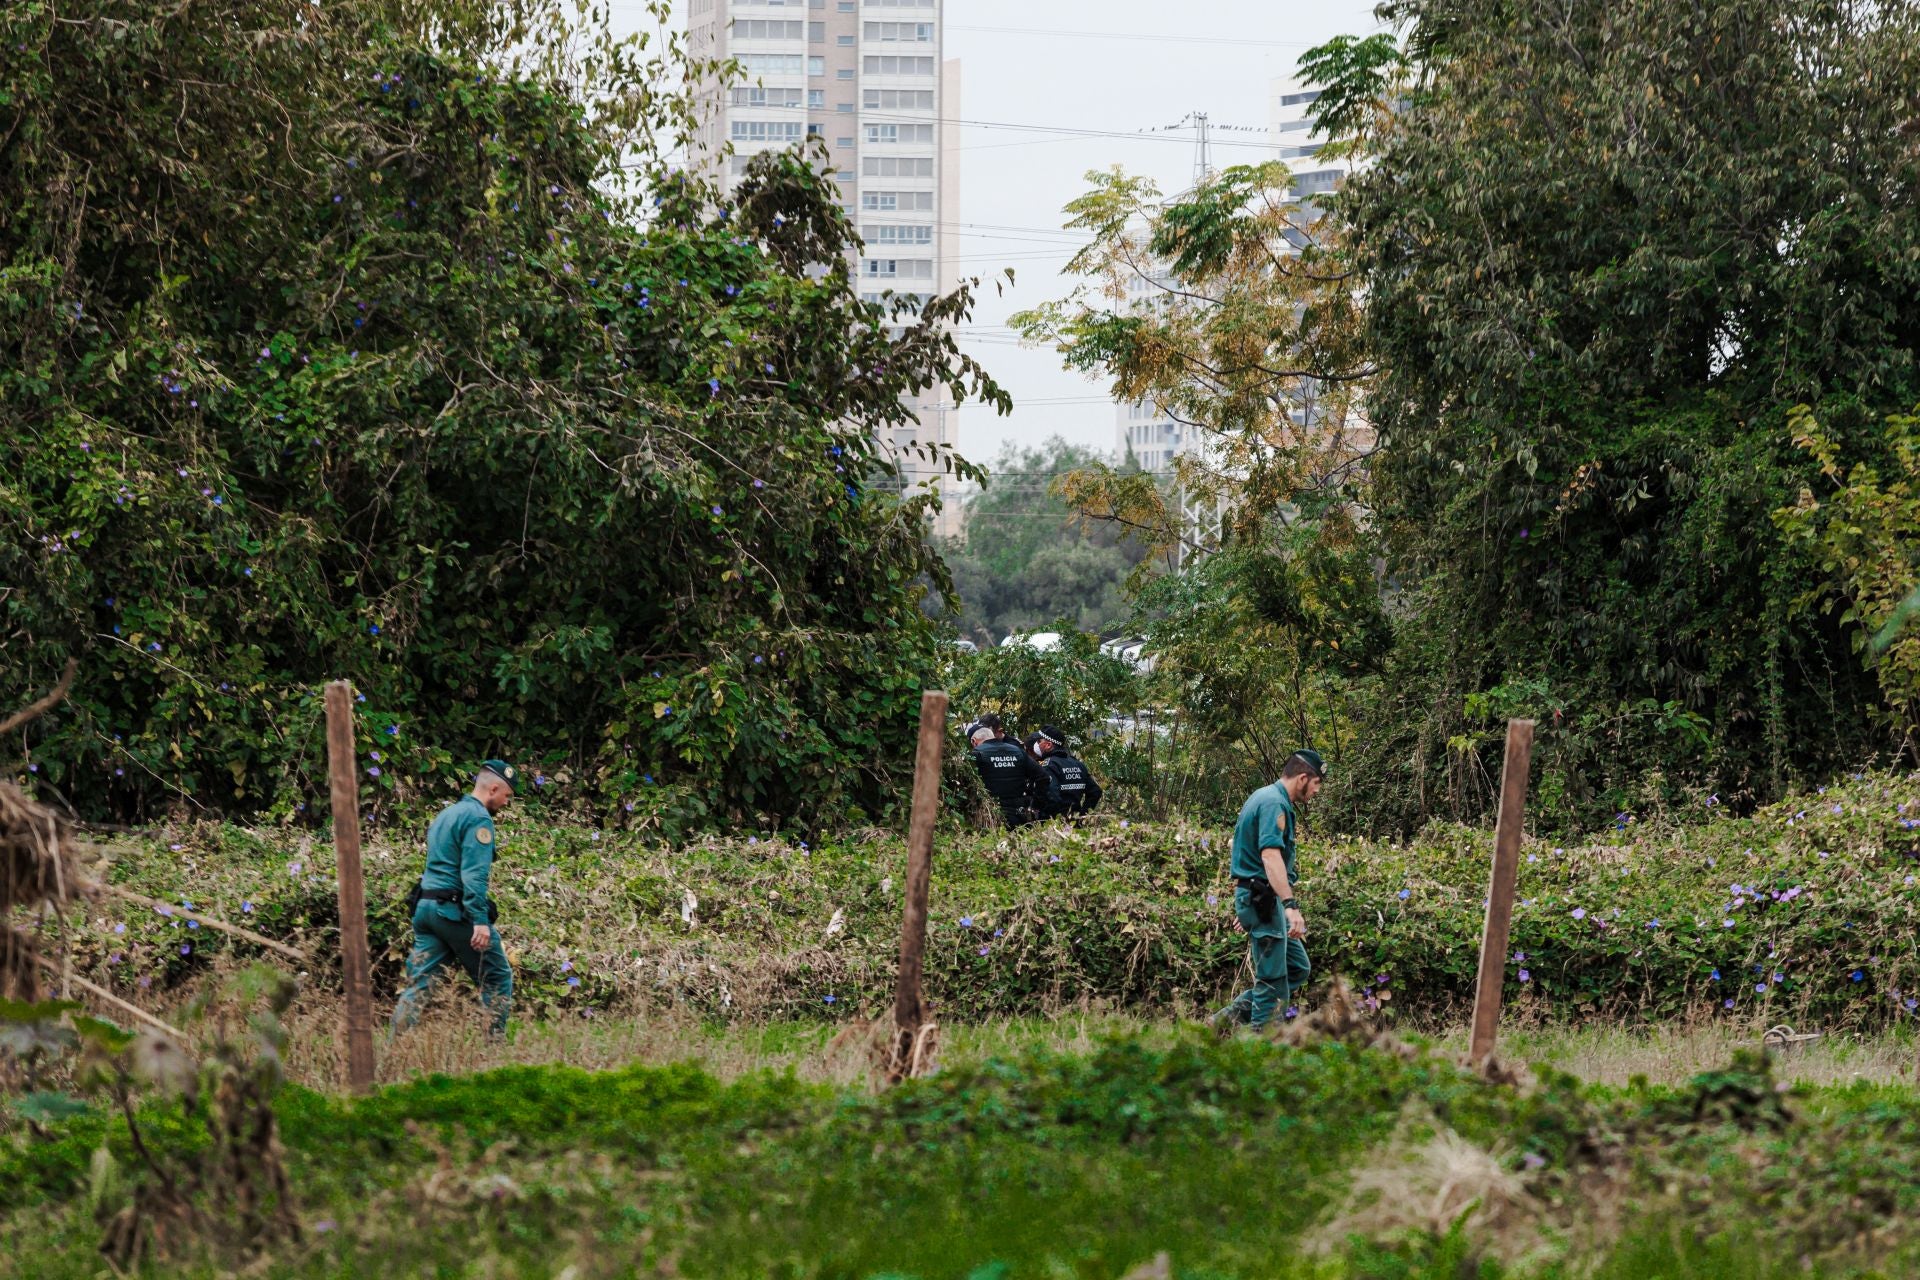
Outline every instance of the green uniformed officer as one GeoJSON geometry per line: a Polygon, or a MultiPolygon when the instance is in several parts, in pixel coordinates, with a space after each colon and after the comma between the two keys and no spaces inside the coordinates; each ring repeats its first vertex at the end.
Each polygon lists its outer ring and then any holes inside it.
{"type": "Polygon", "coordinates": [[[1236,824],[1231,851],[1231,873],[1236,881],[1235,914],[1250,938],[1255,984],[1214,1015],[1211,1021],[1224,1035],[1243,1023],[1257,1029],[1265,1027],[1276,1007],[1284,1007],[1309,978],[1310,965],[1304,946],[1307,926],[1292,893],[1297,879],[1298,806],[1317,795],[1325,776],[1325,764],[1318,751],[1303,748],[1288,758],[1277,781],[1254,792],[1244,804],[1236,824]]]}
{"type": "Polygon", "coordinates": [[[491,1034],[504,1035],[512,1002],[513,974],[497,929],[492,926],[495,912],[488,893],[490,872],[497,848],[493,817],[507,808],[516,792],[517,770],[505,761],[490,758],[481,765],[470,794],[440,811],[427,832],[427,866],[418,887],[413,916],[414,942],[407,963],[408,984],[397,1002],[391,1021],[394,1033],[413,1027],[436,976],[449,959],[455,959],[479,985],[481,1003],[492,1013],[491,1034]]]}

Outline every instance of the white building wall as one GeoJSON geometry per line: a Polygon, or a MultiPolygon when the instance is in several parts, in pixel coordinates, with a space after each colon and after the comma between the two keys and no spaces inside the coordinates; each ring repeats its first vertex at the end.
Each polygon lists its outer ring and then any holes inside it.
{"type": "MultiPolygon", "coordinates": [[[[746,74],[726,90],[713,82],[702,89],[707,115],[697,135],[704,162],[729,186],[757,151],[788,147],[812,137],[824,139],[844,208],[866,245],[852,265],[861,298],[880,303],[888,293],[920,302],[958,282],[956,229],[959,219],[959,61],[944,59],[943,0],[689,0],[688,32],[695,55],[740,58],[746,74]]],[[[956,412],[936,387],[915,401],[916,425],[893,432],[890,444],[909,488],[937,483],[944,473],[916,452],[927,443],[950,447],[957,438],[956,412]]],[[[942,526],[954,526],[958,510],[943,514],[942,526]]]]}

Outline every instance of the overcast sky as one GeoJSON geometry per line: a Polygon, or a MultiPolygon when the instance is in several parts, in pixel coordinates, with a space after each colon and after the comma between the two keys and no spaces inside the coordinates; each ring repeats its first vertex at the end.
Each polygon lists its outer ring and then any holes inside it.
{"type": "Polygon", "coordinates": [[[1269,156],[1267,89],[1273,77],[1291,73],[1301,52],[1337,34],[1375,31],[1374,0],[945,0],[946,54],[963,60],[960,274],[985,276],[1012,266],[1017,282],[1003,297],[986,288],[965,338],[968,348],[1011,393],[1017,405],[1009,417],[969,404],[959,415],[961,453],[989,463],[1007,442],[1037,443],[1052,434],[1105,451],[1114,447],[1116,416],[1106,385],[1062,369],[1056,353],[1019,347],[1005,325],[1010,313],[1068,293],[1074,281],[1058,273],[1078,241],[1061,230],[1061,207],[1085,189],[1085,172],[1115,164],[1155,178],[1163,191],[1177,191],[1190,180],[1196,159],[1193,129],[1167,129],[1197,111],[1209,113],[1216,166],[1269,156]]]}

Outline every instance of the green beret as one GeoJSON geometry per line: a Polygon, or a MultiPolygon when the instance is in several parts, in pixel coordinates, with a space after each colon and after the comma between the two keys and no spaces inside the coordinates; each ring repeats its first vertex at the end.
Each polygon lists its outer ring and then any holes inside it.
{"type": "Polygon", "coordinates": [[[1304,748],[1295,752],[1294,756],[1307,764],[1318,777],[1325,778],[1326,769],[1324,760],[1320,753],[1310,748],[1304,748]]]}
{"type": "MultiPolygon", "coordinates": [[[[489,759],[482,762],[480,772],[491,773],[506,783],[511,791],[517,794],[518,772],[513,766],[501,759],[489,759]]],[[[476,774],[475,782],[479,780],[476,774]]]]}

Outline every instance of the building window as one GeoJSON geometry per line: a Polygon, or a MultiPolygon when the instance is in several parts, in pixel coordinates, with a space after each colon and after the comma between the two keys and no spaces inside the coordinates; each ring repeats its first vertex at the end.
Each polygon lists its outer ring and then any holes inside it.
{"type": "Polygon", "coordinates": [[[813,77],[823,76],[825,72],[825,58],[818,56],[810,56],[806,58],[807,74],[813,77]]]}
{"type": "Polygon", "coordinates": [[[823,22],[808,22],[808,37],[809,43],[825,43],[825,26],[823,22]]]}
{"type": "Polygon", "coordinates": [[[856,7],[855,0],[838,0],[837,8],[837,12],[848,13],[854,12],[856,7]]]}
{"type": "Polygon", "coordinates": [[[795,88],[736,87],[732,91],[731,98],[733,105],[753,107],[798,107],[801,102],[801,89],[795,88]]]}
{"type": "Polygon", "coordinates": [[[806,61],[801,54],[768,54],[744,53],[737,56],[744,71],[754,75],[775,74],[785,74],[798,75],[802,73],[806,61]]]}
{"type": "Polygon", "coordinates": [[[863,26],[863,36],[866,41],[883,43],[894,42],[932,43],[934,39],[935,24],[928,22],[866,22],[863,26]]]}
{"type": "Polygon", "coordinates": [[[1333,191],[1339,180],[1344,175],[1341,169],[1326,169],[1293,175],[1292,188],[1297,194],[1304,195],[1318,194],[1333,191]]]}
{"type": "Polygon", "coordinates": [[[891,56],[871,56],[864,57],[864,70],[866,74],[934,75],[933,57],[891,56]]]}
{"type": "Polygon", "coordinates": [[[867,8],[934,8],[937,0],[866,0],[867,8]]]}
{"type": "Polygon", "coordinates": [[[806,130],[808,137],[817,137],[822,136],[824,127],[821,123],[808,123],[806,130]]]}
{"type": "Polygon", "coordinates": [[[932,110],[934,106],[934,90],[865,89],[863,93],[863,105],[869,109],[891,109],[932,110]]]}
{"type": "Polygon", "coordinates": [[[733,142],[760,143],[788,143],[800,140],[802,133],[801,122],[777,121],[736,120],[731,123],[731,138],[733,142]]]}
{"type": "Polygon", "coordinates": [[[825,89],[808,89],[807,94],[807,107],[812,108],[825,108],[825,89]]]}
{"type": "Polygon", "coordinates": [[[850,182],[854,181],[856,176],[854,172],[850,170],[840,170],[835,173],[836,180],[842,182],[850,182]]]}
{"type": "Polygon", "coordinates": [[[836,140],[836,146],[843,148],[850,148],[854,145],[854,141],[852,137],[838,137],[836,140]]]}
{"type": "Polygon", "coordinates": [[[929,157],[864,157],[863,162],[863,173],[868,176],[899,177],[922,177],[931,178],[933,174],[933,159],[929,157]]]}
{"type": "Polygon", "coordinates": [[[902,245],[931,246],[933,228],[929,225],[910,225],[868,224],[862,228],[862,237],[871,245],[883,246],[902,245]]]}
{"type": "Polygon", "coordinates": [[[836,112],[843,113],[852,113],[855,106],[851,103],[838,103],[835,108],[836,112]]]}
{"type": "Polygon", "coordinates": [[[802,37],[804,24],[799,21],[785,21],[753,19],[749,20],[737,19],[732,23],[732,34],[739,39],[798,39],[802,37]]]}
{"type": "Polygon", "coordinates": [[[843,81],[850,81],[855,78],[855,74],[852,68],[837,69],[836,76],[837,79],[843,81]]]}
{"type": "Polygon", "coordinates": [[[932,265],[931,259],[883,258],[879,259],[863,259],[861,275],[869,279],[932,279],[932,265]]]}
{"type": "Polygon", "coordinates": [[[929,124],[870,124],[865,127],[865,138],[868,143],[883,144],[906,143],[930,143],[933,139],[933,126],[929,124]]]}
{"type": "Polygon", "coordinates": [[[861,209],[872,212],[915,211],[931,211],[933,207],[933,193],[928,191],[892,191],[879,190],[862,192],[861,209]]]}
{"type": "Polygon", "coordinates": [[[1294,106],[1316,102],[1321,95],[1320,90],[1311,91],[1282,95],[1279,100],[1281,106],[1294,106]]]}
{"type": "Polygon", "coordinates": [[[841,47],[852,47],[855,43],[855,39],[852,35],[843,35],[836,36],[836,44],[841,47]]]}

